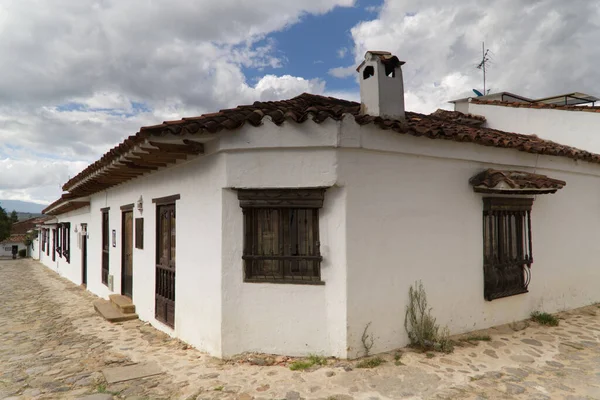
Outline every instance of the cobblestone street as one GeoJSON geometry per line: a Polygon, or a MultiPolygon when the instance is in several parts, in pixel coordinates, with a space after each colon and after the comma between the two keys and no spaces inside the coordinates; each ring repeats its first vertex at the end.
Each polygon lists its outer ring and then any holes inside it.
{"type": "MultiPolygon", "coordinates": [[[[117,398],[138,399],[287,399],[291,400],[308,399],[539,399],[600,399],[600,308],[592,306],[561,314],[560,326],[552,328],[532,323],[516,323],[487,330],[492,340],[483,342],[460,342],[454,353],[429,355],[402,349],[399,363],[394,360],[395,353],[381,355],[387,361],[374,369],[356,369],[356,362],[330,360],[327,366],[314,367],[304,372],[292,371],[285,365],[252,365],[248,362],[221,361],[199,352],[137,320],[116,324],[107,323],[94,312],[92,302],[96,297],[31,260],[2,260],[0,264],[0,398],[29,399],[87,398],[96,400],[117,398]],[[155,361],[165,373],[158,375],[108,385],[101,371],[106,368],[155,361]]],[[[256,356],[253,361],[260,364],[266,359],[256,356]]],[[[285,364],[286,359],[272,357],[274,361],[285,364]]]]}

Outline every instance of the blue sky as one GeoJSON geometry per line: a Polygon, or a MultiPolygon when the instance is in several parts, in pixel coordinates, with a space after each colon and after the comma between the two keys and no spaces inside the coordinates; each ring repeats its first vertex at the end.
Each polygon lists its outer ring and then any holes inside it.
{"type": "Polygon", "coordinates": [[[327,74],[330,68],[352,65],[354,61],[354,42],[349,31],[360,22],[377,18],[378,9],[383,5],[383,0],[358,0],[354,7],[337,7],[328,13],[320,15],[304,15],[299,23],[293,25],[281,31],[270,34],[257,46],[272,41],[285,60],[282,67],[257,69],[247,68],[242,69],[251,85],[266,74],[301,76],[308,79],[316,78],[325,79],[328,91],[358,91],[358,85],[355,79],[351,77],[340,79],[327,74]],[[346,48],[345,55],[341,58],[338,50],[346,48]]]}

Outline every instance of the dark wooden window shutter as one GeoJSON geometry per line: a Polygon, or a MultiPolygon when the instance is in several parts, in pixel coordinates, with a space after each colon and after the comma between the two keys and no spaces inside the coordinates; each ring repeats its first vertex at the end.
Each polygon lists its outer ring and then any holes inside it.
{"type": "Polygon", "coordinates": [[[135,221],[135,247],[138,249],[143,249],[144,243],[144,219],[142,218],[136,218],[135,221]]]}
{"type": "Polygon", "coordinates": [[[487,301],[527,292],[531,276],[530,269],[533,262],[532,249],[531,222],[531,212],[533,199],[529,198],[484,198],[483,226],[484,246],[484,296],[487,301]]]}
{"type": "Polygon", "coordinates": [[[243,257],[245,265],[245,282],[303,283],[312,284],[322,284],[320,269],[322,258],[320,253],[319,230],[319,210],[323,205],[325,188],[314,189],[238,189],[238,196],[244,216],[244,246],[243,257]]]}

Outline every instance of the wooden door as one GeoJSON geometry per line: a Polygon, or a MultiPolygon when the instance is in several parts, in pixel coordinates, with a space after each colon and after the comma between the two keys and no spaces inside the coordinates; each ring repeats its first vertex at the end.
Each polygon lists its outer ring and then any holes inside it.
{"type": "Polygon", "coordinates": [[[109,216],[108,211],[103,211],[102,214],[102,274],[101,278],[103,284],[108,285],[109,267],[109,251],[110,247],[109,226],[109,216]]]}
{"type": "Polygon", "coordinates": [[[121,293],[132,298],[133,278],[133,263],[132,259],[133,251],[133,210],[122,212],[122,276],[121,285],[122,283],[121,293]]]}
{"type": "Polygon", "coordinates": [[[157,205],[157,225],[156,268],[155,315],[156,319],[174,328],[175,302],[176,240],[175,204],[157,205]]]}
{"type": "Polygon", "coordinates": [[[81,235],[81,239],[82,261],[82,283],[83,285],[87,285],[87,226],[86,224],[82,224],[81,235]]]}

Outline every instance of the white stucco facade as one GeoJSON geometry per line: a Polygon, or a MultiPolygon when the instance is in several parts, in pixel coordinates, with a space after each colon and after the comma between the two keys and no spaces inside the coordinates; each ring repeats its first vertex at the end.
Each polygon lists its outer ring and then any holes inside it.
{"type": "Polygon", "coordinates": [[[403,324],[409,286],[419,279],[424,283],[434,315],[455,334],[526,318],[534,309],[552,312],[600,301],[597,239],[600,235],[600,227],[594,222],[600,218],[600,165],[463,143],[414,137],[381,130],[373,125],[358,126],[350,115],[341,121],[273,124],[267,120],[258,128],[248,126],[214,135],[205,144],[205,154],[90,196],[90,207],[57,216],[57,222],[71,222],[71,261],[41,253],[40,261],[74,282],[81,283],[81,253],[75,228],[87,223],[88,240],[87,289],[102,297],[121,292],[121,207],[143,199],[143,211],[134,208],[134,218],[144,218],[144,249],[133,249],[133,301],[141,319],[215,356],[224,357],[247,351],[294,355],[319,354],[344,358],[362,355],[360,337],[367,323],[375,339],[374,353],[407,345],[403,324]],[[243,219],[236,188],[308,188],[328,187],[319,216],[322,286],[243,282],[243,219]],[[533,171],[567,181],[567,186],[555,194],[536,196],[532,210],[533,254],[532,278],[528,293],[488,302],[483,297],[482,195],[473,192],[468,178],[490,167],[533,171]],[[155,319],[156,209],[153,199],[177,194],[177,263],[175,325],[172,329],[155,319]],[[109,207],[110,231],[116,230],[116,247],[110,247],[110,270],[114,283],[113,292],[101,282],[101,210],[109,207]]]}
{"type": "Polygon", "coordinates": [[[541,138],[554,141],[558,143],[575,147],[595,153],[600,153],[600,136],[596,130],[600,123],[600,113],[593,112],[544,108],[515,107],[496,105],[483,104],[472,102],[455,103],[455,111],[483,116],[486,118],[486,126],[491,128],[505,131],[536,135],[541,138]]]}
{"type": "Polygon", "coordinates": [[[13,246],[17,246],[19,251],[23,249],[27,249],[27,246],[22,242],[13,242],[9,240],[6,241],[0,244],[0,257],[12,257],[12,252],[13,246]]]}

